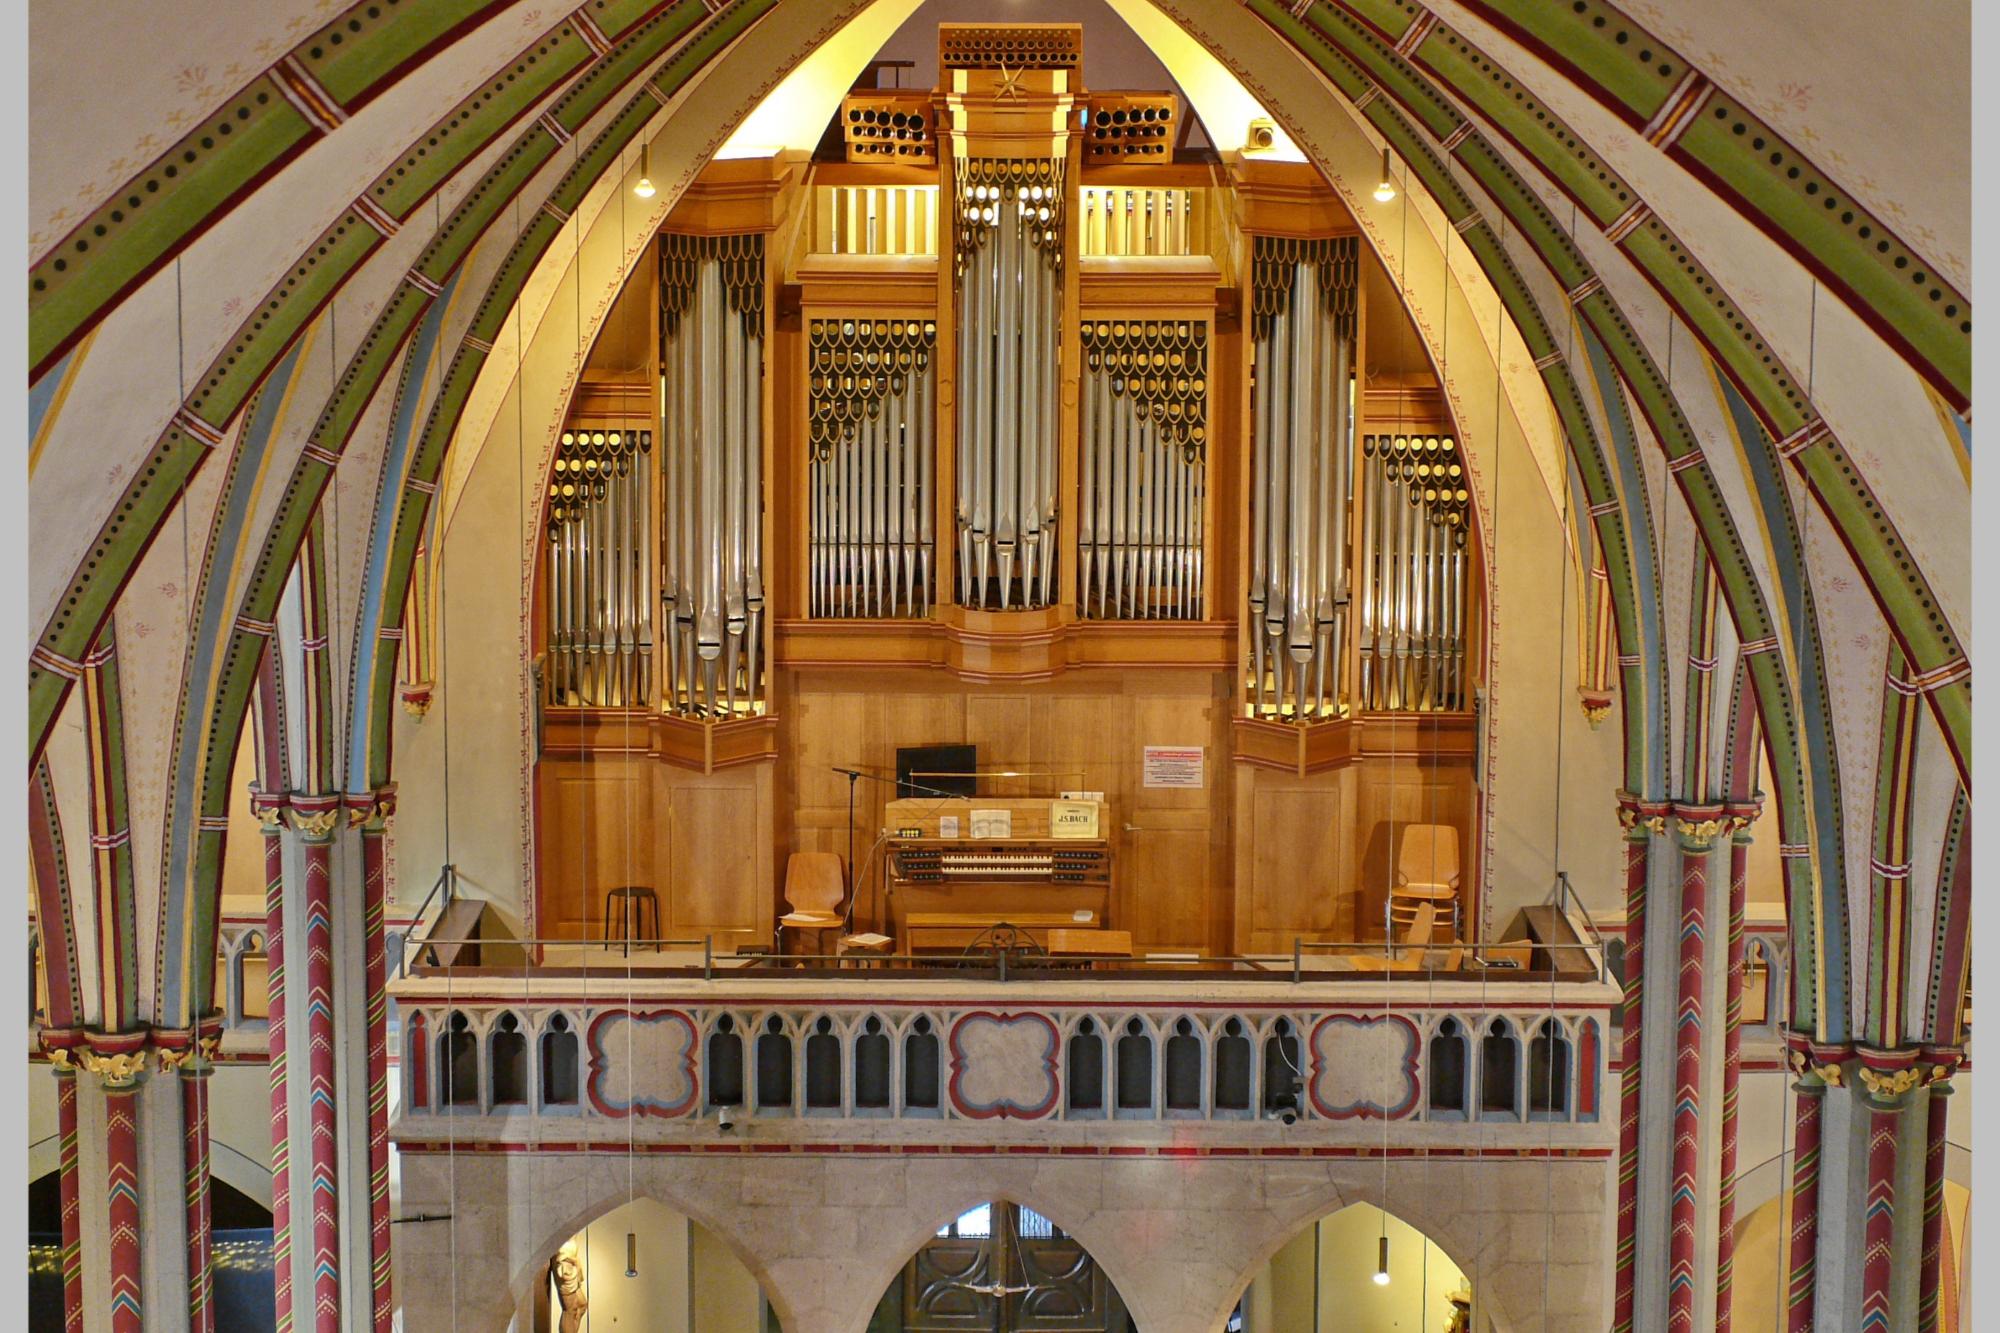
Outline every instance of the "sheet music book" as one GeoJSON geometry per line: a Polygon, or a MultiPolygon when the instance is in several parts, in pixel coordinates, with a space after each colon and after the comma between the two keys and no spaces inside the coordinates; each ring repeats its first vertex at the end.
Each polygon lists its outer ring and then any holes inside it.
{"type": "Polygon", "coordinates": [[[975,839],[1005,839],[1012,837],[1011,818],[1011,809],[972,809],[970,813],[971,837],[975,839]]]}

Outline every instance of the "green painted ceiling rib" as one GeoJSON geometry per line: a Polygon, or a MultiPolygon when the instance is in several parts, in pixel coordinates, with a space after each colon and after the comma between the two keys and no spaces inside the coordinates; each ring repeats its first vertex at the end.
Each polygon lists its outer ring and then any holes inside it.
{"type": "MultiPolygon", "coordinates": [[[[1469,120],[1436,116],[1439,98],[1434,89],[1409,107],[1428,126],[1442,126],[1455,156],[1568,291],[1572,307],[1605,348],[1664,451],[1723,585],[1740,642],[1777,644],[1770,614],[1712,474],[1667,384],[1594,272],[1537,196],[1469,120]]],[[[1308,4],[1301,19],[1273,0],[1245,0],[1248,8],[1289,41],[1342,92],[1357,102],[1371,87],[1392,95],[1368,97],[1363,114],[1405,158],[1455,225],[1477,210],[1395,103],[1401,101],[1390,80],[1407,89],[1422,78],[1360,23],[1322,3],[1308,4]]],[[[1752,653],[1752,674],[1772,745],[1771,759],[1782,828],[1798,833],[1813,826],[1797,742],[1798,714],[1778,651],[1752,653]]],[[[1790,902],[1794,956],[1802,973],[1814,974],[1816,921],[1824,912],[1822,899],[1839,897],[1838,875],[1825,875],[1790,902]]],[[[1799,1023],[1809,1025],[1819,1016],[1810,992],[1794,1010],[1799,1023]]],[[[1845,949],[1835,944],[1828,955],[1844,959],[1845,949]]],[[[1826,1015],[1844,1025],[1844,1015],[1826,1015]]]]}
{"type": "MultiPolygon", "coordinates": [[[[1674,158],[1845,298],[1858,314],[1910,359],[1957,411],[1970,405],[1971,310],[1968,296],[1938,277],[1923,256],[1880,218],[1856,202],[1827,172],[1736,99],[1727,95],[1679,53],[1606,0],[1464,0],[1467,8],[1500,28],[1674,158]]],[[[1354,7],[1394,42],[1427,12],[1410,0],[1355,0],[1354,7]]]]}
{"type": "MultiPolygon", "coordinates": [[[[1495,172],[1474,162],[1487,157],[1509,176],[1498,150],[1417,68],[1427,68],[1539,168],[1605,232],[1714,353],[1803,477],[1854,557],[1888,623],[1913,665],[1965,783],[1970,784],[1970,683],[1963,650],[1919,567],[1842,443],[1812,409],[1808,395],[1731,298],[1631,187],[1564,122],[1522,88],[1490,58],[1443,24],[1415,24],[1396,48],[1350,11],[1365,0],[1325,1],[1305,7],[1303,23],[1363,69],[1366,77],[1410,112],[1490,186],[1495,172]]],[[[1588,282],[1580,255],[1565,254],[1550,267],[1571,291],[1588,282]]],[[[1535,201],[1541,220],[1522,223],[1539,244],[1555,224],[1535,201]]]]}
{"type": "MultiPolygon", "coordinates": [[[[233,764],[266,641],[247,624],[269,623],[340,454],[441,288],[468,258],[481,233],[452,215],[419,258],[412,272],[437,277],[430,292],[408,280],[397,289],[349,360],[292,473],[245,587],[241,612],[228,628],[197,788],[200,818],[226,814],[233,764]]],[[[585,77],[548,113],[580,127],[632,79],[642,78],[665,95],[675,95],[746,29],[774,6],[777,0],[735,0],[710,17],[701,0],[681,0],[628,36],[598,68],[623,71],[623,79],[585,77]],[[647,53],[643,60],[629,60],[628,44],[647,53]]],[[[552,189],[550,202],[569,212],[601,170],[623,148],[662,104],[651,89],[643,89],[630,99],[552,189]]],[[[517,294],[534,264],[562,229],[546,208],[538,208],[529,218],[475,318],[474,338],[491,337],[482,313],[498,303],[503,316],[512,299],[497,301],[498,292],[517,294]]],[[[517,175],[509,154],[461,201],[460,210],[477,211],[487,226],[514,191],[496,184],[517,175]]],[[[437,393],[440,404],[451,395],[454,422],[485,355],[462,342],[437,393]]],[[[199,857],[189,879],[200,902],[220,893],[220,855],[199,857]]],[[[420,529],[428,495],[396,481],[402,492],[395,533],[420,529]]],[[[400,617],[408,561],[391,573],[384,615],[400,617]]],[[[411,358],[403,358],[397,398],[416,392],[411,358]]],[[[554,144],[539,127],[522,136],[526,145],[554,144]]],[[[419,476],[434,478],[443,453],[440,447],[429,471],[419,476]]]]}
{"type": "MultiPolygon", "coordinates": [[[[180,487],[224,436],[223,428],[322,307],[386,239],[370,214],[388,205],[356,202],[329,227],[258,306],[209,369],[135,474],[37,642],[44,662],[29,662],[30,752],[38,755],[70,683],[72,669],[179,495],[180,487]]],[[[413,207],[546,96],[576,63],[591,60],[598,33],[574,14],[536,47],[545,63],[531,67],[525,53],[507,70],[484,83],[410,148],[363,198],[378,201],[412,177],[422,181],[419,193],[401,196],[413,207]]],[[[541,122],[525,129],[501,160],[472,187],[427,247],[404,286],[426,297],[466,252],[494,213],[559,147],[555,130],[541,122]]],[[[561,128],[561,116],[580,123],[619,91],[611,71],[637,77],[630,50],[637,46],[658,55],[708,18],[703,0],[677,0],[662,11],[595,0],[588,6],[617,18],[643,17],[558,100],[546,119],[561,128]]],[[[385,366],[396,348],[377,336],[410,306],[400,288],[361,347],[385,366]]],[[[336,395],[335,401],[358,414],[368,396],[336,395]]],[[[348,388],[355,366],[341,381],[348,388]]]]}
{"type": "MultiPolygon", "coordinates": [[[[364,106],[511,0],[360,0],[292,49],[102,202],[32,266],[29,273],[30,381],[39,378],[128,293],[190,244],[241,200],[364,106]]],[[[531,101],[524,89],[553,87],[665,6],[658,0],[590,0],[519,53],[505,71],[438,122],[365,196],[400,223],[467,155],[438,149],[452,139],[488,142],[531,101]]]]}

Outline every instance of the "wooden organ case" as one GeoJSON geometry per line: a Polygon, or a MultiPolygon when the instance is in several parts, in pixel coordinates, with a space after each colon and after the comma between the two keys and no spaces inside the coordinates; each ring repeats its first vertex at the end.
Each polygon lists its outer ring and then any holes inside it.
{"type": "Polygon", "coordinates": [[[961,946],[981,919],[1130,930],[1136,950],[1289,951],[1292,938],[1366,938],[1394,857],[1382,829],[1426,818],[1460,828],[1468,865],[1476,859],[1473,704],[1482,681],[1482,573],[1457,432],[1428,373],[1370,373],[1370,327],[1405,319],[1394,300],[1371,305],[1365,273],[1380,271],[1343,204],[1308,164],[1183,151],[1186,113],[1174,91],[1092,91],[1078,25],[942,24],[936,89],[855,89],[837,111],[842,152],[713,161],[677,205],[625,298],[648,322],[640,372],[587,369],[548,486],[538,627],[542,713],[537,788],[538,903],[545,934],[596,937],[605,890],[631,882],[658,890],[668,932],[768,941],[791,851],[848,851],[848,766],[886,776],[902,744],[965,743],[1008,765],[1067,770],[1105,797],[1098,839],[1051,839],[1033,821],[1048,800],[1005,782],[963,805],[957,839],[873,781],[858,790],[854,925],[941,950],[961,946]],[[1143,756],[1162,747],[1203,755],[1198,782],[1155,784],[1143,756]],[[970,810],[1015,809],[1010,837],[972,837],[970,810]]]}

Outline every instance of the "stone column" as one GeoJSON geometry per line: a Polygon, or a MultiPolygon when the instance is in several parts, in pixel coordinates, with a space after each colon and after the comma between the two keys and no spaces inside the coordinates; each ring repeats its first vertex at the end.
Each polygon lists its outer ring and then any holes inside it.
{"type": "Polygon", "coordinates": [[[312,1322],[315,1333],[342,1333],[340,1280],[338,1123],[336,1099],[332,907],[332,841],[341,819],[338,798],[294,796],[287,802],[286,819],[301,839],[303,860],[304,978],[306,1001],[306,1039],[312,1290],[312,1322]]]}
{"type": "Polygon", "coordinates": [[[1818,1205],[1824,1099],[1829,1083],[1839,1085],[1842,1073],[1838,1064],[1815,1065],[1804,1034],[1791,1034],[1788,1059],[1797,1077],[1793,1090],[1796,1094],[1792,1183],[1792,1215],[1788,1257],[1787,1333],[1811,1333],[1815,1318],[1818,1239],[1818,1205]]]}
{"type": "Polygon", "coordinates": [[[253,809],[259,818],[264,840],[266,888],[267,1029],[271,1110],[273,1197],[273,1258],[277,1333],[290,1333],[294,1320],[294,1297],[292,1279],[292,1218],[290,1192],[289,1066],[287,1040],[284,896],[283,796],[253,796],[253,809]]]}
{"type": "Polygon", "coordinates": [[[78,1054],[82,1066],[101,1080],[105,1102],[105,1182],[108,1234],[109,1313],[111,1333],[144,1333],[142,1219],[137,1088],[144,1065],[147,1036],[143,1031],[119,1033],[88,1033],[78,1054]]]}
{"type": "Polygon", "coordinates": [[[1894,1326],[1894,1240],[1896,1224],[1896,1174],[1903,1117],[1911,1104],[1911,1093],[1923,1075],[1913,1062],[1915,1051],[1878,1051],[1863,1049],[1857,1073],[1861,1103],[1867,1113],[1866,1187],[1862,1241],[1862,1279],[1859,1329],[1867,1333],[1887,1333],[1894,1326]]]}
{"type": "Polygon", "coordinates": [[[1620,1120],[1617,1233],[1614,1270],[1614,1310],[1612,1327],[1618,1333],[1630,1333],[1635,1322],[1639,1176],[1638,1172],[1642,1054],[1645,911],[1650,840],[1660,824],[1659,816],[1647,816],[1634,799],[1621,799],[1618,813],[1625,830],[1626,949],[1623,962],[1624,990],[1621,1031],[1620,1120]]]}
{"type": "Polygon", "coordinates": [[[1732,1325],[1732,1298],[1741,1020],[1743,1003],[1744,931],[1748,851],[1751,839],[1748,829],[1756,811],[1731,810],[1732,825],[1726,956],[1727,960],[1718,1199],[1716,1333],[1729,1333],[1732,1325]]]}
{"type": "Polygon", "coordinates": [[[154,1032],[162,1073],[178,1070],[181,1095],[188,1297],[188,1327],[192,1333],[214,1333],[212,1253],[210,1138],[208,1115],[209,1080],[221,1030],[221,1015],[207,1014],[190,1030],[154,1032]]]}
{"type": "Polygon", "coordinates": [[[80,1029],[46,1030],[41,1033],[42,1046],[49,1055],[58,1090],[58,1182],[61,1217],[61,1261],[64,1333],[83,1333],[83,1289],[81,1239],[81,1202],[78,1169],[78,1122],[76,1053],[84,1038],[80,1029]]]}
{"type": "Polygon", "coordinates": [[[1719,827],[1716,810],[1677,811],[1676,838],[1680,853],[1681,889],[1677,1014],[1675,1028],[1675,1084],[1670,1212],[1667,1328],[1693,1331],[1696,1317],[1696,1268],[1701,1149],[1701,1083],[1707,882],[1707,863],[1719,827]]]}
{"type": "Polygon", "coordinates": [[[1917,1322],[1918,1333],[1936,1333],[1941,1326],[1942,1258],[1945,1221],[1943,1201],[1948,1110],[1952,1086],[1950,1077],[1959,1059],[1958,1051],[1944,1053],[1926,1052],[1940,1061],[1931,1066],[1927,1094],[1926,1143],[1924,1165],[1923,1227],[1917,1322]]]}
{"type": "Polygon", "coordinates": [[[364,903],[364,966],[367,1032],[368,1128],[367,1151],[371,1270],[371,1326],[373,1333],[391,1333],[393,1318],[388,1150],[389,1146],[385,933],[386,890],[384,844],[387,822],[394,812],[394,792],[390,790],[376,793],[365,805],[350,808],[350,816],[360,828],[364,903]]]}

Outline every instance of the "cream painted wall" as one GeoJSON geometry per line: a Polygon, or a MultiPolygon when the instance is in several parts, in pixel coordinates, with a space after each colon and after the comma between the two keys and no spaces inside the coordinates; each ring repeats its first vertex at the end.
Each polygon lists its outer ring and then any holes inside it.
{"type": "Polygon", "coordinates": [[[1430,1240],[1391,1213],[1385,1221],[1390,1242],[1389,1284],[1374,1282],[1384,1215],[1371,1205],[1356,1204],[1324,1218],[1289,1241],[1253,1281],[1246,1297],[1245,1333],[1436,1333],[1444,1328],[1452,1310],[1446,1296],[1466,1282],[1462,1270],[1430,1240]]]}
{"type": "MultiPolygon", "coordinates": [[[[523,594],[529,549],[523,505],[561,421],[576,366],[660,211],[624,207],[629,180],[606,180],[529,284],[541,296],[510,321],[472,396],[488,408],[469,412],[450,465],[448,524],[441,554],[437,701],[423,720],[395,717],[397,878],[408,894],[428,884],[446,858],[458,866],[464,891],[491,902],[510,927],[523,927],[532,848],[528,774],[531,739],[523,594]],[[512,352],[517,324],[528,339],[524,372],[516,376],[512,352]]],[[[1621,773],[1617,722],[1590,730],[1576,702],[1576,577],[1537,436],[1547,428],[1547,397],[1518,401],[1510,395],[1540,386],[1511,372],[1498,396],[1492,340],[1511,369],[1522,358],[1520,337],[1497,314],[1489,294],[1466,293],[1458,250],[1448,272],[1435,227],[1362,214],[1370,241],[1406,283],[1410,304],[1446,382],[1476,483],[1492,573],[1493,653],[1488,731],[1488,930],[1502,929],[1519,907],[1547,899],[1560,864],[1594,910],[1618,905],[1622,859],[1611,799],[1621,773]]],[[[1379,175],[1379,149],[1324,87],[1304,80],[1282,85],[1285,116],[1338,184],[1379,175]]],[[[702,140],[686,118],[656,140],[651,161],[661,206],[702,140]]],[[[754,78],[718,70],[714,87],[755,89],[754,78]]],[[[706,121],[715,111],[707,101],[682,116],[706,121]]],[[[1383,207],[1348,189],[1356,210],[1383,207]]],[[[636,177],[637,153],[627,156],[627,177],[636,177]]]]}
{"type": "MultiPolygon", "coordinates": [[[[577,1253],[584,1269],[589,1304],[581,1333],[759,1333],[763,1299],[755,1278],[713,1233],[654,1200],[640,1197],[602,1216],[576,1236],[577,1253]],[[636,1238],[637,1277],[627,1277],[627,1233],[636,1238]]],[[[551,1297],[551,1323],[560,1312],[551,1297]]]]}

